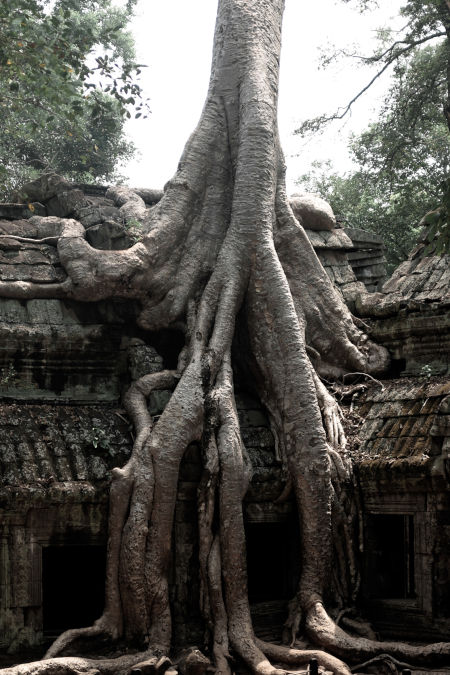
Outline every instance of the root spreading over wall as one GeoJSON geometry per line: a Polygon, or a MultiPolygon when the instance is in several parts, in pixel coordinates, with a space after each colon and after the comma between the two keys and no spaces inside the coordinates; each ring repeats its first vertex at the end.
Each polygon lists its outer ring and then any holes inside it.
{"type": "Polygon", "coordinates": [[[124,251],[95,250],[86,242],[82,225],[74,220],[59,220],[58,252],[69,278],[61,284],[0,283],[1,296],[21,298],[58,297],[89,301],[117,297],[140,301],[139,326],[146,331],[181,325],[186,340],[176,370],[147,375],[133,383],[124,400],[136,432],[133,452],[126,466],[114,470],[110,500],[105,612],[92,627],[67,631],[52,645],[45,660],[5,670],[9,673],[127,673],[143,661],[142,672],[165,672],[171,647],[171,615],[169,603],[168,571],[179,468],[185,450],[192,441],[202,442],[203,474],[198,491],[200,605],[209,631],[214,671],[223,675],[232,673],[231,654],[238,656],[255,675],[281,674],[317,658],[321,667],[338,675],[349,675],[349,664],[387,653],[406,662],[450,661],[449,643],[421,648],[352,637],[336,626],[325,609],[325,591],[334,573],[334,595],[341,607],[353,601],[358,588],[358,573],[352,545],[355,504],[351,498],[353,481],[337,404],[319,379],[350,371],[379,372],[387,366],[387,353],[366,339],[322,268],[300,223],[294,217],[285,194],[284,163],[278,137],[276,114],[283,0],[219,0],[210,86],[200,122],[186,145],[177,173],[167,185],[161,201],[147,212],[134,192],[119,189],[117,196],[126,212],[141,220],[145,234],[137,244],[124,251]],[[242,504],[251,473],[239,427],[234,397],[232,344],[237,334],[244,349],[239,356],[251,373],[261,400],[268,411],[279,451],[296,499],[301,536],[300,580],[297,594],[291,603],[286,632],[293,646],[275,646],[255,639],[249,608],[242,504]],[[65,651],[98,636],[139,646],[137,652],[109,660],[63,656],[65,651]],[[152,390],[173,388],[169,403],[155,425],[148,412],[147,399],[152,390]],[[294,642],[299,626],[318,650],[296,650],[294,642]]]}

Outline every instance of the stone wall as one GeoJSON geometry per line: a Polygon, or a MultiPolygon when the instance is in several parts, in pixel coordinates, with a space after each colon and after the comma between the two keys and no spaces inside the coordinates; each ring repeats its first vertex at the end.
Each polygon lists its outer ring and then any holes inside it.
{"type": "Polygon", "coordinates": [[[386,278],[386,259],[384,253],[384,246],[383,239],[377,234],[357,228],[345,228],[345,232],[352,242],[352,248],[348,254],[348,259],[358,281],[362,282],[370,293],[377,291],[386,278]]]}
{"type": "MultiPolygon", "coordinates": [[[[110,386],[107,394],[99,396],[89,368],[79,370],[77,388],[70,379],[64,380],[62,389],[55,391],[43,380],[30,382],[29,374],[35,372],[36,365],[32,363],[29,369],[18,367],[13,382],[2,390],[3,402],[0,408],[0,528],[1,553],[0,574],[1,603],[0,622],[0,649],[17,650],[41,644],[58,627],[48,626],[44,636],[46,596],[55,592],[45,579],[45,554],[53,554],[55,547],[68,548],[77,556],[84,550],[87,559],[80,558],[73,579],[66,579],[66,584],[77,583],[77,573],[89,579],[91,558],[82,547],[89,547],[91,551],[106,544],[109,481],[111,468],[125,464],[131,450],[132,430],[125,412],[120,406],[119,394],[130,380],[145,373],[161,370],[164,366],[162,357],[148,344],[125,335],[117,339],[108,359],[97,363],[98,372],[110,386]],[[86,406],[89,397],[96,402],[86,406]]],[[[175,519],[171,593],[176,644],[201,642],[204,627],[199,612],[197,521],[196,491],[202,468],[199,448],[195,444],[186,450],[181,469],[175,519]]],[[[267,418],[258,402],[246,392],[237,393],[237,403],[244,441],[253,465],[253,478],[244,509],[247,523],[276,525],[286,523],[292,511],[292,503],[274,504],[285,485],[267,418]]],[[[261,613],[264,634],[272,630],[274,620],[279,631],[284,600],[276,603],[278,615],[272,613],[273,603],[255,604],[254,611],[257,617],[261,613]]],[[[154,416],[160,415],[170,396],[171,391],[157,391],[150,396],[149,409],[154,416]]],[[[83,352],[70,350],[70,359],[60,367],[68,370],[75,360],[83,363],[83,352]]],[[[47,344],[46,358],[50,363],[59,347],[57,342],[47,344]]],[[[88,338],[84,342],[86,352],[90,354],[92,343],[88,338]]],[[[16,344],[17,364],[22,362],[16,344]]],[[[81,321],[77,326],[82,331],[85,324],[81,321]]],[[[21,350],[28,349],[26,338],[21,350]]],[[[68,309],[61,302],[63,314],[68,309]]]]}
{"type": "Polygon", "coordinates": [[[426,247],[427,243],[423,241],[412,251],[408,259],[397,268],[392,276],[382,287],[381,292],[359,297],[357,304],[357,310],[360,315],[371,319],[372,333],[374,340],[383,344],[389,349],[396,363],[398,373],[407,376],[450,375],[450,255],[439,256],[427,253],[426,247]]]}
{"type": "MultiPolygon", "coordinates": [[[[21,301],[2,299],[0,303],[0,609],[0,648],[13,650],[42,643],[49,580],[45,576],[46,555],[70,549],[77,561],[73,574],[89,574],[93,559],[88,552],[106,544],[109,474],[114,465],[123,465],[131,450],[132,430],[120,400],[131,379],[175,365],[182,339],[174,332],[142,335],[135,327],[136,308],[129,302],[80,303],[55,300],[21,301]]],[[[434,640],[449,630],[450,583],[449,424],[448,339],[448,268],[437,258],[413,256],[378,293],[367,294],[379,284],[384,269],[381,243],[375,236],[331,225],[327,230],[305,230],[327,272],[353,310],[356,306],[369,323],[374,337],[389,347],[394,358],[391,376],[414,373],[414,379],[388,381],[368,389],[352,408],[358,422],[349,429],[350,447],[359,472],[366,543],[363,600],[380,631],[412,637],[415,632],[434,640]],[[367,580],[379,525],[390,521],[410,548],[398,554],[413,591],[410,597],[373,598],[367,580]]],[[[243,438],[254,470],[244,509],[249,546],[250,592],[255,625],[261,637],[279,638],[288,598],[294,594],[298,573],[299,534],[292,500],[277,501],[286,484],[265,413],[251,393],[251,382],[241,382],[236,400],[243,438]]],[[[85,225],[87,238],[96,248],[126,248],[139,233],[126,221],[119,202],[106,188],[77,186],[50,177],[29,188],[24,202],[0,209],[0,234],[9,235],[0,239],[0,278],[51,283],[65,278],[55,250],[56,222],[52,216],[75,216],[85,225]],[[48,229],[46,242],[19,242],[15,237],[33,238],[43,215],[48,229]]],[[[194,444],[187,449],[182,463],[176,508],[171,573],[171,598],[177,644],[201,642],[203,630],[198,604],[196,491],[201,472],[200,449],[194,444]]],[[[172,392],[160,391],[150,395],[150,414],[160,416],[172,392]]],[[[162,196],[159,192],[138,191],[148,209],[162,196]]]]}
{"type": "Polygon", "coordinates": [[[383,635],[396,635],[404,639],[431,640],[445,640],[450,628],[450,605],[447,601],[450,593],[450,549],[449,544],[450,500],[450,458],[450,382],[448,378],[405,378],[370,385],[364,394],[355,400],[354,414],[360,425],[353,434],[351,451],[361,491],[365,534],[364,570],[362,594],[365,610],[383,635]],[[383,574],[391,574],[393,584],[383,586],[383,574]],[[374,526],[380,528],[377,536],[369,536],[374,526]]]}

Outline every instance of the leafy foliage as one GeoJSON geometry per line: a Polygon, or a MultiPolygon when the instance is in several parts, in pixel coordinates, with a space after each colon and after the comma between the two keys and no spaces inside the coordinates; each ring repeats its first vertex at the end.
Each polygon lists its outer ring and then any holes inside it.
{"type": "Polygon", "coordinates": [[[437,209],[427,214],[424,219],[424,224],[431,225],[427,235],[429,243],[426,249],[427,254],[433,252],[440,254],[450,254],[450,178],[441,183],[442,195],[442,203],[437,209]]]}
{"type": "Polygon", "coordinates": [[[147,114],[148,104],[136,79],[142,67],[134,61],[133,41],[127,29],[135,0],[130,0],[124,8],[116,7],[111,0],[58,0],[52,4],[47,0],[3,0],[0,6],[0,103],[2,118],[2,136],[0,142],[0,190],[4,196],[20,181],[44,170],[55,170],[76,178],[83,177],[87,180],[108,177],[114,172],[118,159],[129,156],[133,147],[125,141],[123,130],[124,119],[131,116],[132,108],[136,117],[147,114]]]}
{"type": "MultiPolygon", "coordinates": [[[[387,245],[387,257],[393,267],[404,259],[419,234],[418,224],[426,212],[438,209],[439,216],[432,216],[436,239],[436,250],[443,252],[450,248],[449,210],[446,206],[450,168],[450,139],[447,118],[441,113],[446,110],[448,91],[449,40],[447,34],[450,11],[446,2],[441,0],[428,0],[424,2],[408,0],[401,11],[407,22],[402,36],[397,36],[388,30],[380,31],[378,49],[369,57],[362,57],[365,63],[381,65],[376,78],[390,65],[393,71],[392,83],[383,103],[377,121],[358,137],[351,139],[350,151],[357,166],[356,170],[343,176],[333,172],[329,165],[315,166],[310,174],[300,177],[299,184],[304,188],[319,192],[330,201],[336,213],[351,225],[375,231],[382,235],[387,245]],[[441,203],[443,185],[447,186],[441,203]]],[[[342,113],[306,122],[298,133],[319,128],[326,121],[343,116],[362,92],[360,92],[342,113]]]]}

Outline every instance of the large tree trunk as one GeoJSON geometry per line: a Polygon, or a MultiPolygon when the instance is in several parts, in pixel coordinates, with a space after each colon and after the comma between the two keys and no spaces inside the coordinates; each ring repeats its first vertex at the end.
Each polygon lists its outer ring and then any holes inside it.
{"type": "MultiPolygon", "coordinates": [[[[74,220],[62,220],[58,251],[70,279],[59,286],[0,283],[0,294],[12,297],[68,297],[88,301],[109,297],[128,297],[141,301],[140,326],[152,331],[181,322],[185,329],[185,345],[176,371],[145,376],[133,384],[124,401],[137,431],[132,455],[126,466],[115,470],[111,490],[105,612],[92,628],[68,631],[54,643],[45,661],[13,668],[9,673],[72,672],[127,672],[134,663],[170,653],[171,641],[168,571],[179,467],[185,449],[194,439],[203,443],[204,472],[198,495],[200,544],[201,606],[210,628],[216,673],[230,673],[229,654],[232,649],[254,674],[278,673],[266,657],[289,664],[307,663],[311,655],[335,674],[350,674],[344,662],[322,651],[312,652],[276,647],[255,640],[249,610],[242,504],[250,473],[235,408],[231,349],[237,328],[248,350],[245,357],[270,418],[297,501],[301,535],[300,585],[288,621],[294,635],[302,618],[313,643],[348,660],[358,660],[391,650],[412,659],[426,659],[433,653],[448,659],[449,645],[423,650],[351,638],[336,627],[323,608],[324,588],[330,583],[332,549],[351,551],[350,536],[341,505],[343,488],[351,483],[351,470],[343,453],[343,434],[336,405],[316,373],[383,370],[387,363],[386,352],[367,341],[322,268],[300,224],[294,218],[285,193],[283,159],[277,131],[277,96],[283,0],[219,0],[210,86],[200,122],[186,145],[177,173],[167,186],[162,200],[146,216],[137,196],[130,193],[125,207],[144,218],[145,237],[131,249],[117,252],[93,250],[84,239],[84,229],[74,220]],[[113,660],[54,658],[79,638],[103,635],[141,645],[142,653],[113,660]],[[174,387],[174,392],[163,414],[154,426],[145,404],[152,389],[174,387]],[[333,532],[339,531],[343,540],[333,542],[333,532]],[[332,514],[341,524],[332,528],[332,514]]],[[[355,578],[354,560],[347,561],[355,578]]],[[[154,670],[165,670],[164,659],[154,670]]]]}

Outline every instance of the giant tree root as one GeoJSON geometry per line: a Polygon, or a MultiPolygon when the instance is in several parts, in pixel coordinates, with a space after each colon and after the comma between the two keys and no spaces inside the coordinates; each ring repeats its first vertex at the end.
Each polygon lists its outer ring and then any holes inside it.
{"type": "Polygon", "coordinates": [[[28,663],[1,670],[5,675],[77,675],[83,673],[87,675],[96,675],[105,674],[116,675],[120,673],[128,673],[141,664],[154,663],[153,671],[155,675],[162,675],[170,667],[171,663],[167,658],[155,656],[153,651],[149,651],[110,659],[92,659],[72,657],[65,657],[49,659],[28,663]]]}
{"type": "Polygon", "coordinates": [[[50,648],[47,660],[6,669],[8,675],[86,673],[126,675],[137,662],[170,654],[172,633],[169,593],[169,566],[180,463],[187,446],[201,441],[204,473],[198,491],[200,601],[216,673],[231,675],[231,655],[238,656],[252,675],[281,675],[306,664],[312,654],[324,668],[340,675],[349,675],[348,663],[369,659],[386,652],[404,662],[450,662],[450,644],[419,647],[354,638],[335,625],[323,607],[325,590],[330,586],[335,555],[334,591],[339,608],[352,603],[358,591],[359,577],[353,545],[358,529],[354,484],[337,404],[319,380],[350,372],[379,372],[388,364],[387,352],[368,341],[320,264],[300,223],[294,217],[285,194],[284,165],[276,124],[278,73],[283,0],[219,0],[211,79],[207,100],[198,126],[186,146],[177,173],[167,185],[161,200],[147,212],[129,190],[111,193],[125,212],[142,219],[143,239],[126,251],[99,251],[88,245],[82,225],[73,219],[52,219],[52,227],[58,231],[57,250],[68,279],[59,284],[0,282],[0,295],[25,299],[56,297],[88,302],[105,298],[129,298],[140,304],[139,326],[152,331],[176,325],[184,330],[185,342],[176,371],[145,376],[131,385],[124,402],[137,434],[128,464],[113,471],[110,500],[108,549],[104,614],[92,627],[65,632],[50,648]],[[234,394],[233,369],[243,361],[251,383],[267,410],[283,468],[295,496],[301,533],[300,579],[298,591],[291,604],[288,628],[292,643],[303,624],[318,650],[312,652],[269,645],[255,639],[248,602],[245,537],[242,504],[252,472],[240,433],[234,394]],[[101,637],[137,646],[140,652],[115,659],[57,658],[87,639],[101,637]],[[174,388],[169,404],[154,425],[146,402],[152,388],[174,388]],[[238,334],[243,347],[232,364],[232,342],[238,334]]]}
{"type": "Polygon", "coordinates": [[[383,654],[387,654],[406,663],[428,666],[432,664],[437,666],[448,664],[450,660],[450,643],[441,642],[428,645],[417,646],[398,642],[376,641],[360,637],[352,637],[340,628],[330,619],[321,603],[316,603],[309,611],[306,617],[306,627],[309,637],[316,643],[322,645],[324,649],[328,650],[344,659],[364,661],[383,654]]]}
{"type": "Polygon", "coordinates": [[[299,666],[308,665],[311,659],[316,659],[319,665],[323,668],[330,671],[336,675],[350,675],[351,671],[346,664],[326,652],[310,649],[301,650],[272,644],[260,640],[256,640],[257,645],[266,656],[276,662],[282,663],[293,666],[299,666]]]}

